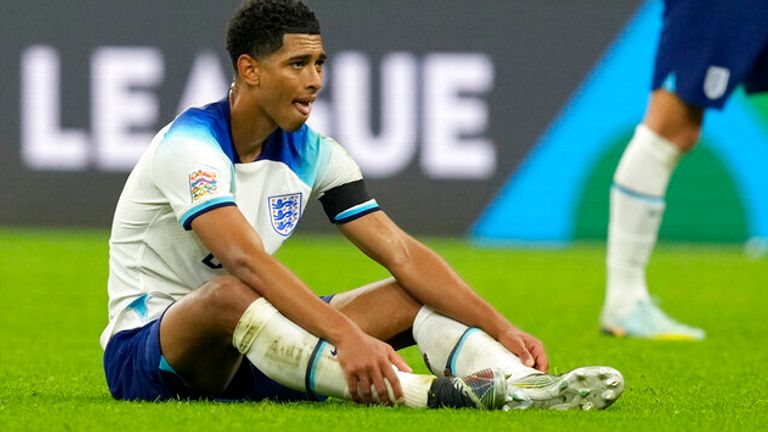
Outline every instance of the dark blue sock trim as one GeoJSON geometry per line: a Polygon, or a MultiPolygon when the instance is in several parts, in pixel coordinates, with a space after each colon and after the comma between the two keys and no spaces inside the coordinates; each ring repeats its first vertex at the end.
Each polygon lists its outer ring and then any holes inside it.
{"type": "Polygon", "coordinates": [[[322,400],[315,394],[315,367],[324,347],[327,342],[321,339],[320,339],[312,351],[307,367],[305,375],[305,386],[306,392],[311,400],[318,401],[322,400]]]}
{"type": "Polygon", "coordinates": [[[449,355],[446,363],[445,370],[445,376],[455,376],[455,364],[458,354],[469,335],[475,331],[480,330],[475,327],[468,327],[459,339],[449,355]]]}

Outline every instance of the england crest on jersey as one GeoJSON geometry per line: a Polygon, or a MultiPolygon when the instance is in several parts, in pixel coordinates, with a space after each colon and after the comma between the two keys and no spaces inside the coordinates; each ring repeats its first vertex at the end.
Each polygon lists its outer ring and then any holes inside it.
{"type": "Polygon", "coordinates": [[[711,100],[715,100],[724,95],[727,89],[730,76],[730,71],[726,68],[715,66],[710,66],[707,71],[704,83],[704,94],[711,100]]]}
{"type": "Polygon", "coordinates": [[[302,193],[295,193],[268,197],[268,202],[270,214],[270,219],[272,226],[278,234],[286,237],[290,235],[297,225],[300,219],[302,199],[302,193]]]}

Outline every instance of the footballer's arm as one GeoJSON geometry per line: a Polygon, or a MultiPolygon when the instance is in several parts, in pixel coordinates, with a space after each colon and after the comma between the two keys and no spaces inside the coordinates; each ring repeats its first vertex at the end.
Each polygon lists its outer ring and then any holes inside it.
{"type": "Polygon", "coordinates": [[[403,371],[410,371],[406,363],[390,346],[367,335],[351,320],[324,302],[284,266],[266,252],[258,235],[247,222],[238,208],[234,206],[225,206],[205,213],[195,218],[190,225],[199,238],[230,273],[269,301],[286,317],[312,334],[328,341],[336,347],[340,364],[346,375],[350,394],[358,395],[358,383],[363,394],[362,401],[368,402],[372,401],[369,389],[374,385],[383,400],[387,399],[384,377],[391,382],[398,398],[402,398],[402,392],[398,379],[391,366],[393,364],[403,371]]]}
{"type": "Polygon", "coordinates": [[[543,346],[540,341],[515,327],[488,303],[475,293],[441,257],[398,227],[383,211],[376,211],[339,226],[343,234],[367,255],[388,269],[402,287],[418,301],[466,325],[480,328],[504,345],[508,349],[519,357],[524,364],[545,372],[549,365],[543,346]]]}

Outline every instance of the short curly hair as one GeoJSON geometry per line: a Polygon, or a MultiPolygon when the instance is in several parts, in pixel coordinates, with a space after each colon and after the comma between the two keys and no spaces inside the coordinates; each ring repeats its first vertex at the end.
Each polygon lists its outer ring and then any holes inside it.
{"type": "Polygon", "coordinates": [[[283,36],[288,33],[311,34],[320,34],[320,25],[314,13],[304,4],[300,1],[294,0],[247,0],[230,20],[227,31],[227,47],[235,72],[237,72],[237,59],[244,54],[248,54],[256,58],[262,58],[279,50],[283,44],[283,36]]]}

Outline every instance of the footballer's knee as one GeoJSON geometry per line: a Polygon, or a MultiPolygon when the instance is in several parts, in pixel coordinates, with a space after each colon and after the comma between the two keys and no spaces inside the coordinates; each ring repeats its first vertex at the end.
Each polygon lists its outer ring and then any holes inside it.
{"type": "Polygon", "coordinates": [[[211,394],[218,394],[229,382],[241,361],[241,355],[232,345],[232,334],[244,311],[259,296],[238,279],[231,276],[222,276],[211,280],[170,307],[162,319],[160,329],[160,338],[163,355],[172,367],[194,386],[211,394]]]}
{"type": "Polygon", "coordinates": [[[689,104],[676,95],[665,90],[657,90],[652,95],[648,110],[643,121],[650,129],[676,146],[683,153],[692,150],[698,142],[700,137],[704,111],[702,108],[689,104]]]}
{"type": "Polygon", "coordinates": [[[216,314],[223,317],[228,321],[237,320],[252,302],[261,296],[239,279],[230,275],[226,275],[214,279],[208,282],[198,290],[199,300],[211,314],[216,314]]]}

